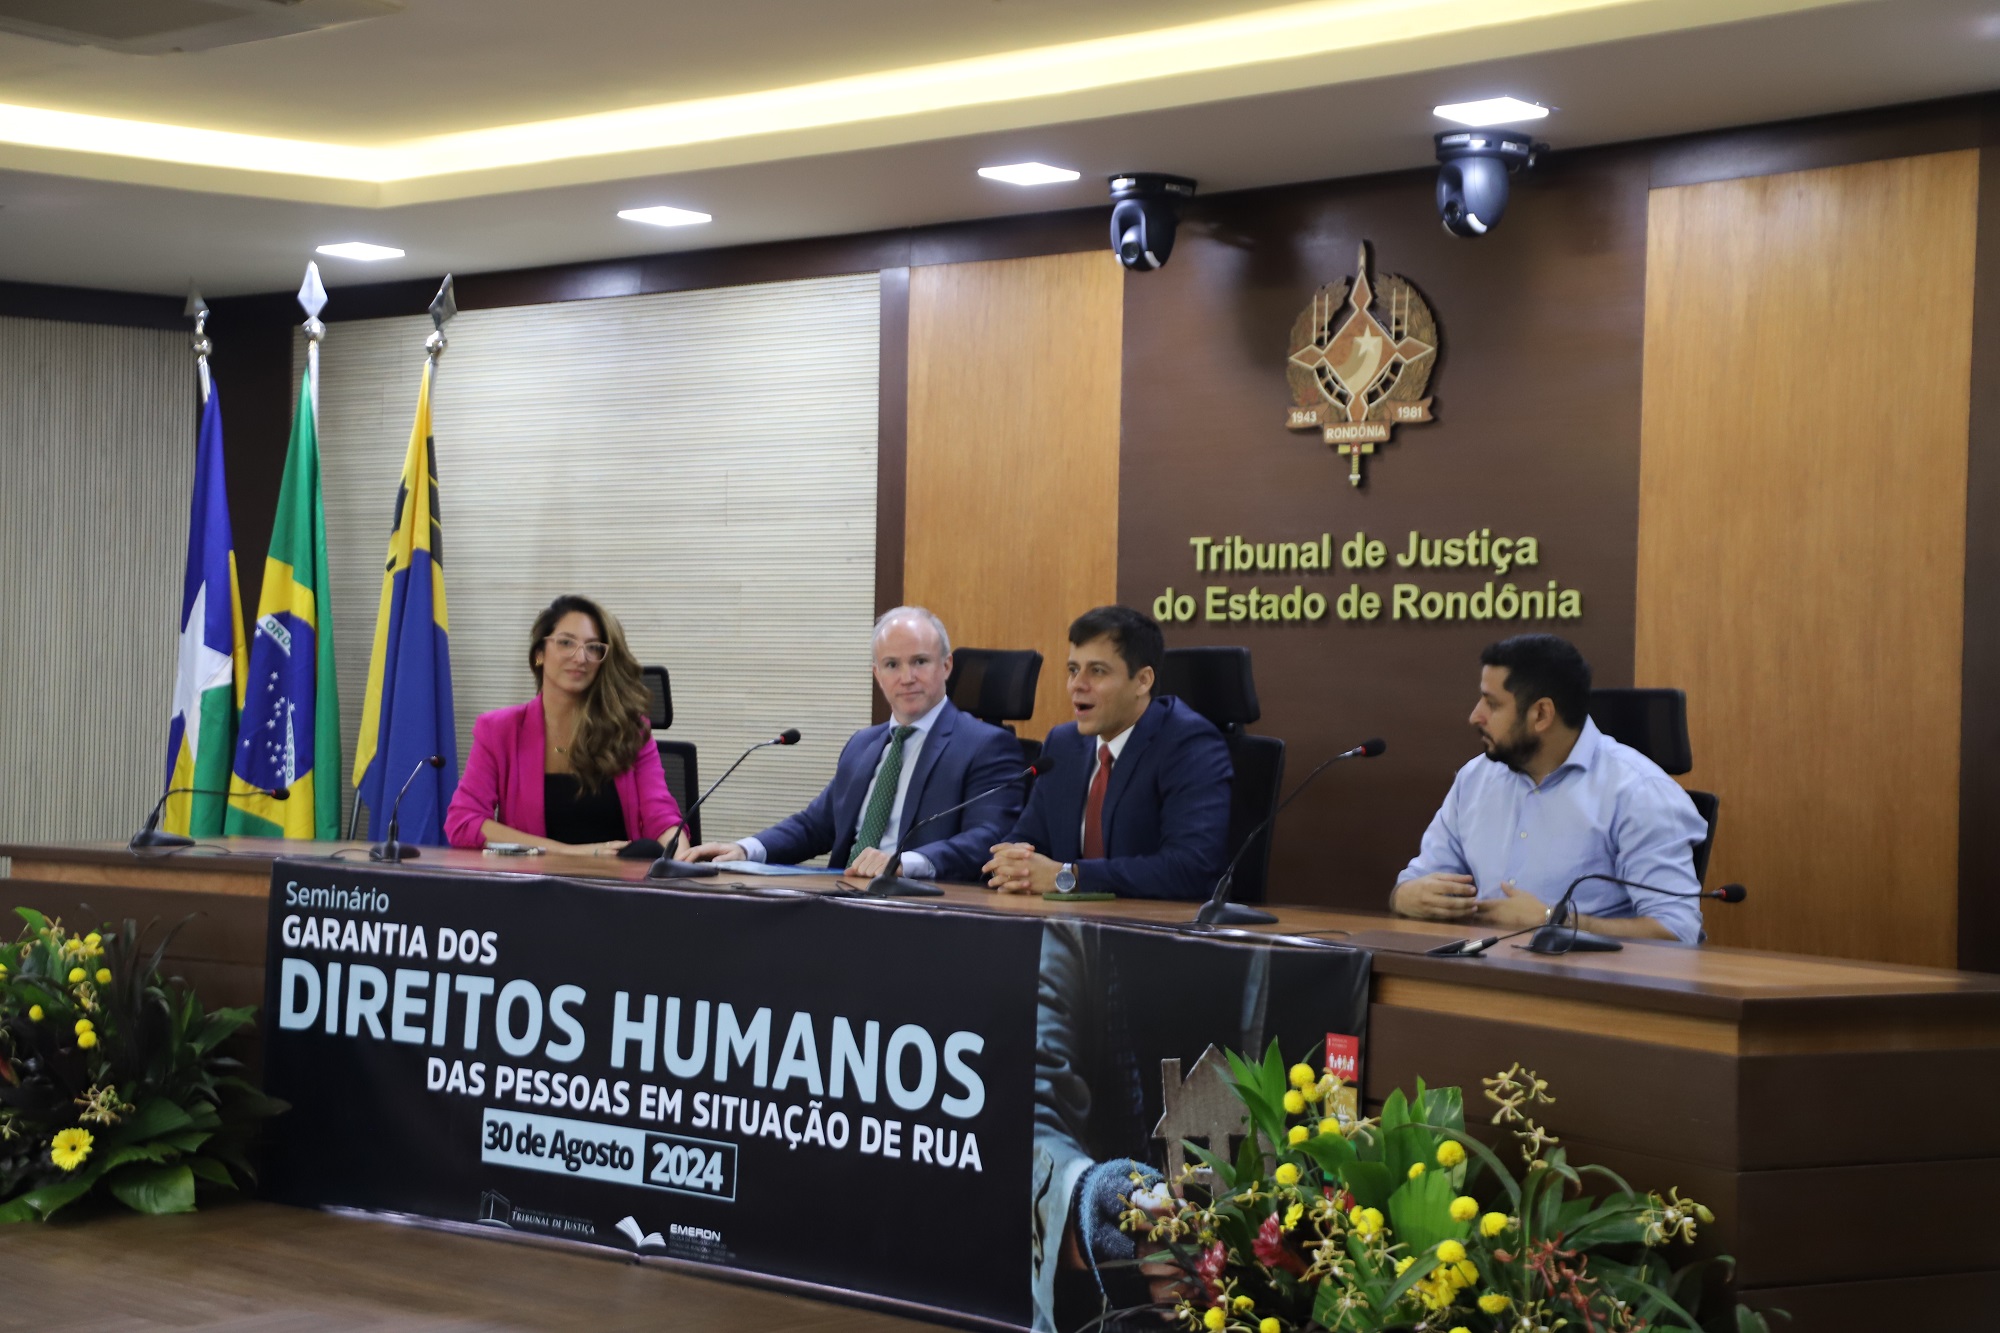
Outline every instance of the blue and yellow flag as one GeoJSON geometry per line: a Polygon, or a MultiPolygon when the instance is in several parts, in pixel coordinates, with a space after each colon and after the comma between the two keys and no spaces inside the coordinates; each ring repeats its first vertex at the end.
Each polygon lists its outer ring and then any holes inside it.
{"type": "Polygon", "coordinates": [[[317,356],[310,353],[293,423],[251,644],[226,827],[228,833],[278,837],[333,839],[340,837],[340,735],[333,649],[326,539],[317,436],[317,356]],[[277,787],[289,787],[289,799],[280,800],[269,794],[277,787]]]}
{"type": "Polygon", "coordinates": [[[402,842],[444,844],[443,816],[457,785],[455,722],[450,666],[437,469],[431,423],[431,392],[434,362],[427,362],[396,500],[353,774],[358,797],[369,809],[369,837],[380,841],[402,785],[418,772],[400,806],[399,835],[402,842]],[[422,767],[433,753],[444,758],[443,768],[422,767]]]}
{"type": "Polygon", "coordinates": [[[223,833],[231,762],[238,713],[242,707],[246,657],[231,524],[226,491],[219,399],[210,380],[201,410],[180,621],[179,651],[166,756],[166,787],[202,789],[168,798],[162,827],[171,832],[197,837],[223,833]]]}

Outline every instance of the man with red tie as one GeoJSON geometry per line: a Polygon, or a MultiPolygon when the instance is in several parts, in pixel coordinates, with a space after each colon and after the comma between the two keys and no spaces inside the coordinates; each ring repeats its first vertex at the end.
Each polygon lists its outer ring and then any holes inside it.
{"type": "Polygon", "coordinates": [[[1166,648],[1159,624],[1139,611],[1113,605],[1086,612],[1069,627],[1068,688],[1075,721],[1052,729],[1042,751],[1054,764],[1035,784],[1024,812],[983,869],[990,887],[1012,893],[1107,892],[1120,896],[1196,900],[1208,896],[1226,861],[1232,766],[1223,737],[1214,725],[1177,698],[1153,698],[1152,688],[1166,648]]]}

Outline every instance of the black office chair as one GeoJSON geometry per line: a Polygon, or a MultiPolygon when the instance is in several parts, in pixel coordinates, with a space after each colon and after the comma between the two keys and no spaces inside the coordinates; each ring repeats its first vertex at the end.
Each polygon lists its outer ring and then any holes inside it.
{"type": "MultiPolygon", "coordinates": [[[[1037,650],[994,650],[975,648],[954,649],[952,671],[947,682],[947,697],[962,711],[1013,733],[1012,723],[1032,718],[1043,655],[1037,650]]],[[[1024,765],[1032,765],[1040,755],[1042,742],[1019,738],[1024,765]]]]}
{"type": "MultiPolygon", "coordinates": [[[[1252,830],[1275,814],[1282,786],[1287,746],[1281,738],[1248,734],[1243,728],[1261,716],[1248,647],[1171,648],[1167,650],[1154,693],[1178,697],[1222,730],[1234,765],[1228,850],[1233,854],[1252,830]]],[[[1266,828],[1245,852],[1237,868],[1230,897],[1239,903],[1265,902],[1274,828],[1266,828]]]]}
{"type": "MultiPolygon", "coordinates": [[[[1687,728],[1685,691],[1669,688],[1604,688],[1591,691],[1589,714],[1603,733],[1647,756],[1670,775],[1683,775],[1692,769],[1691,746],[1687,728]]],[[[1708,791],[1688,790],[1688,795],[1707,826],[1707,836],[1693,851],[1693,868],[1699,883],[1704,883],[1719,814],[1719,798],[1708,791]]]]}
{"type": "MultiPolygon", "coordinates": [[[[701,842],[700,812],[690,808],[700,792],[696,746],[692,743],[661,738],[656,734],[655,738],[669,789],[685,818],[689,834],[696,844],[701,842]]],[[[673,712],[668,669],[660,666],[644,666],[641,671],[648,693],[648,720],[655,733],[666,730],[672,726],[673,712]]]]}

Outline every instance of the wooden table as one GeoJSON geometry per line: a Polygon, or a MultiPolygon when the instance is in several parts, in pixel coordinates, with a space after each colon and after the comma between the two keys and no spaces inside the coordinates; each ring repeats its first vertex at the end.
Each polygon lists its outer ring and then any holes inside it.
{"type": "MultiPolygon", "coordinates": [[[[1632,942],[1622,953],[1540,957],[1502,945],[1481,959],[1430,958],[1420,950],[1464,931],[1382,915],[1279,906],[1276,930],[1350,939],[1375,954],[1364,1089],[1371,1102],[1417,1079],[1466,1087],[1468,1119],[1480,1114],[1479,1079],[1518,1060],[1548,1080],[1558,1100],[1544,1118],[1577,1160],[1610,1166],[1644,1189],[1675,1185],[1719,1214],[1708,1243],[1737,1257],[1740,1291],[1753,1304],[1790,1310],[1795,1330],[1992,1329],[2000,1314],[2000,1158],[1990,1128],[2000,1097],[2000,977],[1759,952],[1632,942]]],[[[363,845],[225,839],[216,849],[134,855],[122,846],[0,846],[13,865],[0,906],[31,905],[77,922],[131,917],[172,921],[196,911],[168,958],[210,1004],[261,1004],[269,868],[277,855],[364,857],[363,845]]],[[[1069,913],[1154,922],[1185,921],[1191,905],[1132,901],[1066,905],[947,886],[945,898],[906,900],[915,911],[937,907],[1026,915],[1069,913]]],[[[644,863],[560,856],[504,861],[480,854],[428,848],[410,868],[641,880],[644,863]]],[[[788,886],[836,885],[830,877],[781,881],[788,886]]]]}

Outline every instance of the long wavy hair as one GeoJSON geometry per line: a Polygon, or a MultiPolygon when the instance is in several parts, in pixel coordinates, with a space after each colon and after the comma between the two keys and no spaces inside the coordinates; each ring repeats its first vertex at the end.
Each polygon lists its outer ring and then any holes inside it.
{"type": "Polygon", "coordinates": [[[527,658],[539,691],[542,686],[544,645],[562,619],[574,611],[590,617],[607,647],[606,655],[583,698],[580,719],[568,755],[582,791],[594,792],[631,766],[646,740],[648,697],[638,661],[629,648],[621,624],[593,600],[570,593],[556,598],[536,619],[531,634],[527,658]]]}

